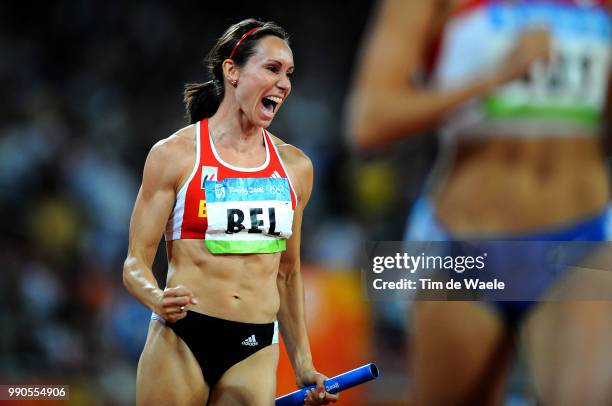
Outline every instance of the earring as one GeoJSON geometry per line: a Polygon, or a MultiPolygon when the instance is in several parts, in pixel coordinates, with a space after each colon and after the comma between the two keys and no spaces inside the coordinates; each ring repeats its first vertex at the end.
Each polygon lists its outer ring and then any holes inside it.
{"type": "Polygon", "coordinates": [[[233,87],[237,87],[238,81],[234,79],[235,80],[233,80],[230,82],[233,87]]]}

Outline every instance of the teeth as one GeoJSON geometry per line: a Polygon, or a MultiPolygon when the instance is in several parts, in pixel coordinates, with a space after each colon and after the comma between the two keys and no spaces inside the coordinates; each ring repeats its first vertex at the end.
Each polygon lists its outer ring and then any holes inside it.
{"type": "Polygon", "coordinates": [[[277,103],[277,104],[282,102],[282,98],[275,96],[267,96],[266,98],[276,103],[277,103]]]}

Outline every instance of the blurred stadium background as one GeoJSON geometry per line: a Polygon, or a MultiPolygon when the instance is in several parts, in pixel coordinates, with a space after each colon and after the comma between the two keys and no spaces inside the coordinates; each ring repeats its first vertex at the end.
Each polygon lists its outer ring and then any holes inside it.
{"type": "MultiPolygon", "coordinates": [[[[344,405],[406,405],[410,379],[405,374],[406,351],[399,313],[363,300],[358,265],[363,240],[400,240],[410,202],[419,191],[436,150],[434,137],[419,137],[381,155],[357,156],[342,134],[342,108],[358,47],[372,4],[366,0],[345,2],[303,1],[298,2],[84,1],[4,2],[0,4],[0,260],[0,384],[71,384],[71,404],[116,405],[133,404],[136,364],[145,339],[150,312],[132,298],[122,286],[122,263],[126,255],[129,217],[140,182],[144,160],[152,145],[187,124],[182,103],[183,83],[205,80],[202,64],[204,55],[227,26],[248,16],[277,22],[291,32],[296,68],[291,97],[272,125],[272,132],[307,152],[315,166],[315,190],[303,224],[303,257],[310,335],[317,367],[330,376],[374,360],[382,370],[381,380],[342,394],[344,405]]],[[[279,367],[279,394],[296,389],[286,356],[279,367]]],[[[162,245],[153,269],[162,284],[166,273],[165,252],[162,245]]]]}

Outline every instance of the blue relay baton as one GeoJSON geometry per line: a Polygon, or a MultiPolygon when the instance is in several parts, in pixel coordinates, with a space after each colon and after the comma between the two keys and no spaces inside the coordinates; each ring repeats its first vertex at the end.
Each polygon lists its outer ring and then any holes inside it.
{"type": "MultiPolygon", "coordinates": [[[[330,393],[335,394],[339,392],[374,379],[378,378],[379,371],[375,364],[370,363],[328,379],[324,381],[325,390],[330,393]]],[[[296,391],[283,396],[276,399],[275,406],[296,406],[303,405],[308,390],[316,387],[316,385],[312,385],[300,389],[296,391]]]]}

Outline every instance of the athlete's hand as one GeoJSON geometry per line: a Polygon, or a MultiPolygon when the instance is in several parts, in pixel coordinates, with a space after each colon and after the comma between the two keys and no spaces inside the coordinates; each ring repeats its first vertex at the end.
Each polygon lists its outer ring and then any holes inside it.
{"type": "Polygon", "coordinates": [[[498,74],[498,84],[502,84],[519,78],[525,75],[536,61],[547,62],[551,59],[551,36],[549,30],[544,27],[535,27],[527,29],[520,34],[511,52],[505,59],[499,69],[498,74]]]}
{"type": "Polygon", "coordinates": [[[317,387],[307,392],[307,396],[304,400],[304,405],[310,406],[319,405],[326,405],[330,403],[336,403],[339,398],[339,394],[332,394],[325,391],[324,381],[329,378],[313,369],[303,373],[296,378],[296,383],[300,388],[306,386],[316,384],[317,387]]]}
{"type": "Polygon", "coordinates": [[[158,305],[157,313],[165,320],[169,322],[175,322],[185,317],[187,313],[187,306],[198,303],[190,290],[181,285],[171,288],[166,288],[163,292],[162,297],[158,305]]]}

